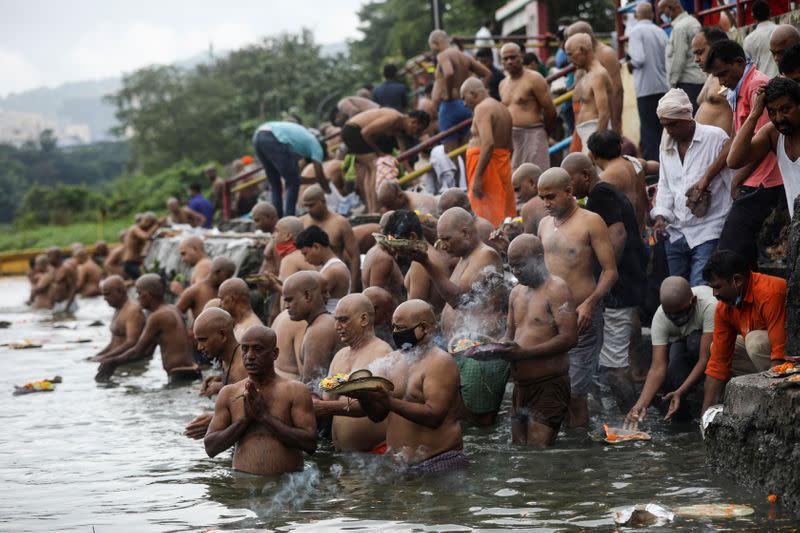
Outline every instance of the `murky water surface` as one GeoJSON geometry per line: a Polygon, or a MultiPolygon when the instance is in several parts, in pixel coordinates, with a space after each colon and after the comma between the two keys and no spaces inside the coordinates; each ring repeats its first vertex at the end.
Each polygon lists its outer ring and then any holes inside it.
{"type": "Polygon", "coordinates": [[[27,339],[43,343],[42,349],[16,350],[0,347],[0,394],[5,394],[0,415],[0,531],[51,531],[118,532],[223,530],[334,531],[484,531],[515,528],[530,531],[614,530],[611,508],[630,504],[655,502],[668,507],[715,502],[732,502],[753,505],[756,514],[736,520],[679,520],[659,530],[716,531],[797,531],[800,521],[766,502],[766,495],[737,487],[706,470],[699,431],[681,432],[655,422],[649,426],[654,441],[613,448],[593,441],[585,430],[562,432],[557,448],[542,453],[511,446],[507,414],[494,429],[465,429],[465,448],[473,464],[467,472],[435,478],[409,478],[396,474],[378,457],[336,453],[326,445],[306,462],[305,472],[277,479],[265,479],[233,472],[230,468],[230,452],[209,460],[200,442],[182,437],[183,425],[199,412],[211,408],[211,401],[197,396],[197,388],[169,388],[157,354],[153,361],[122,372],[111,385],[98,385],[93,380],[96,364],[83,360],[105,346],[110,310],[101,299],[81,302],[76,318],[54,323],[47,313],[32,312],[23,305],[28,288],[24,278],[0,279],[0,319],[14,323],[9,329],[0,329],[0,344],[27,339]],[[12,397],[13,385],[58,375],[64,379],[55,392],[12,397]],[[105,327],[88,327],[95,320],[102,320],[105,327]]]}

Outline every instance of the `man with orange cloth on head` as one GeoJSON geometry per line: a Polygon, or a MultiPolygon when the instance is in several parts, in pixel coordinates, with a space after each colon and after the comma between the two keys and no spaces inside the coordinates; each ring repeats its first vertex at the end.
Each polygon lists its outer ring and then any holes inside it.
{"type": "Polygon", "coordinates": [[[461,87],[461,95],[466,105],[474,111],[472,135],[466,155],[466,167],[469,199],[475,214],[488,220],[496,227],[507,217],[516,216],[516,204],[512,181],[511,159],[512,149],[512,118],[507,108],[501,103],[490,97],[481,80],[473,77],[465,80],[461,87]]]}

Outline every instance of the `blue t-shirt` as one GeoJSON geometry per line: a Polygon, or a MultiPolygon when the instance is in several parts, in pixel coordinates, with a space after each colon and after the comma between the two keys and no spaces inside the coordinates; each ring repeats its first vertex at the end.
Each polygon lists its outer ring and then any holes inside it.
{"type": "Polygon", "coordinates": [[[316,161],[322,163],[323,161],[323,150],[321,145],[317,138],[304,127],[300,125],[290,122],[266,122],[259,127],[257,131],[269,130],[278,141],[289,146],[294,154],[303,159],[316,161]]]}
{"type": "Polygon", "coordinates": [[[407,90],[404,84],[396,80],[387,80],[377,86],[373,91],[373,100],[382,107],[388,107],[393,108],[399,111],[404,112],[407,106],[407,90]]]}
{"type": "Polygon", "coordinates": [[[203,226],[205,228],[211,228],[213,219],[214,211],[214,205],[199,193],[191,198],[187,204],[189,208],[205,216],[206,220],[203,226]]]}

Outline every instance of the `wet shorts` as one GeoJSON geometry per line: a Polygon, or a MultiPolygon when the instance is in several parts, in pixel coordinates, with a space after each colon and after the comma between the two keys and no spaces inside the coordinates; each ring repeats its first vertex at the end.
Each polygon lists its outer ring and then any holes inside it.
{"type": "Polygon", "coordinates": [[[577,345],[569,351],[570,363],[569,374],[572,394],[579,396],[586,396],[591,390],[593,385],[596,381],[596,377],[598,370],[599,356],[603,343],[603,332],[604,326],[602,305],[595,305],[589,326],[579,335],[577,345]]]}
{"type": "Polygon", "coordinates": [[[467,357],[457,357],[455,360],[460,372],[460,391],[465,407],[473,414],[496,413],[502,402],[511,367],[509,361],[501,360],[478,361],[467,357]]]}
{"type": "Polygon", "coordinates": [[[414,465],[410,465],[407,470],[408,473],[420,474],[429,473],[442,473],[467,468],[469,465],[469,460],[462,450],[451,450],[432,457],[414,465]]]}
{"type": "Polygon", "coordinates": [[[123,271],[125,279],[135,280],[141,276],[141,271],[140,262],[136,261],[123,261],[123,271]]]}
{"type": "Polygon", "coordinates": [[[570,382],[568,374],[550,376],[524,384],[515,384],[512,397],[512,405],[511,416],[518,419],[524,423],[531,420],[548,426],[557,432],[567,415],[570,398],[570,382]]]}
{"type": "Polygon", "coordinates": [[[179,367],[168,371],[168,380],[170,385],[178,385],[189,384],[197,380],[201,380],[203,376],[201,372],[198,368],[188,367],[179,367]]]}
{"type": "MultiPolygon", "coordinates": [[[[438,112],[438,120],[439,132],[444,131],[468,119],[472,118],[473,114],[460,98],[452,100],[445,100],[440,102],[438,112]]],[[[440,142],[445,143],[457,140],[465,135],[469,130],[466,128],[445,138],[440,142]]]]}

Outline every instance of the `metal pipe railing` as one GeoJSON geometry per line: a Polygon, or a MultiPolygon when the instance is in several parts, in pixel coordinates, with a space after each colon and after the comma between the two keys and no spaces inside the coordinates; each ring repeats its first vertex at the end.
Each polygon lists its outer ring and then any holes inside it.
{"type": "Polygon", "coordinates": [[[441,140],[468,127],[473,123],[471,118],[463,121],[439,133],[398,155],[396,159],[399,161],[403,161],[416,155],[426,148],[434,146],[441,140]]]}

